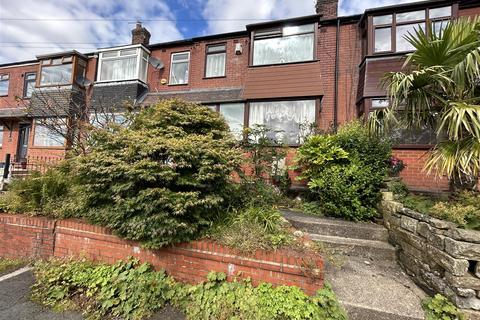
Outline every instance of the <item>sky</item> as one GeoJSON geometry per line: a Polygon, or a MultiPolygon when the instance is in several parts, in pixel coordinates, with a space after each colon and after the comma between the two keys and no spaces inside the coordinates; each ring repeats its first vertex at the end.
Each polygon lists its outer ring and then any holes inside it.
{"type": "MultiPolygon", "coordinates": [[[[152,33],[151,43],[155,43],[226,32],[244,30],[246,24],[313,14],[314,10],[315,0],[0,0],[0,64],[23,60],[34,59],[36,55],[74,49],[84,53],[93,51],[98,48],[131,43],[131,31],[138,19],[152,33]]],[[[361,13],[367,8],[410,2],[415,0],[339,0],[339,15],[349,15],[361,13]]]]}

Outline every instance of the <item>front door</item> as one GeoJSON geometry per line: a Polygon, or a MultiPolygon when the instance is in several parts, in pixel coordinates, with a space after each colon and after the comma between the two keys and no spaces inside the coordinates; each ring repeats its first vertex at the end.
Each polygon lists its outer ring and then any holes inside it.
{"type": "Polygon", "coordinates": [[[19,127],[19,137],[17,151],[17,159],[15,159],[19,162],[25,162],[27,158],[28,147],[28,143],[31,126],[31,124],[20,124],[19,127]]]}

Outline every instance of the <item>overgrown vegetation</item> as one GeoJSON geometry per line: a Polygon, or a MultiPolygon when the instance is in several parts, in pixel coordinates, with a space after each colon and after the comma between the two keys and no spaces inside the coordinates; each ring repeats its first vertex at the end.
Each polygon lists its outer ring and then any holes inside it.
{"type": "Polygon", "coordinates": [[[367,220],[373,218],[376,214],[375,208],[381,197],[380,190],[388,169],[391,152],[391,147],[388,141],[370,135],[367,129],[358,121],[342,126],[336,134],[319,135],[311,136],[299,149],[296,159],[298,168],[302,170],[301,178],[307,181],[310,192],[308,199],[313,202],[307,205],[308,211],[315,214],[339,217],[351,220],[367,220]]]}
{"type": "Polygon", "coordinates": [[[423,302],[423,307],[425,311],[425,320],[466,320],[465,315],[460,312],[447,298],[437,293],[434,297],[428,298],[423,302]]]}
{"type": "Polygon", "coordinates": [[[26,264],[26,261],[18,259],[14,259],[0,258],[0,274],[10,272],[8,271],[14,270],[26,264]]]}
{"type": "Polygon", "coordinates": [[[54,260],[47,262],[38,262],[35,267],[36,282],[33,287],[32,297],[35,301],[57,310],[78,309],[91,319],[121,318],[126,320],[146,318],[169,303],[183,311],[188,319],[217,320],[237,319],[250,320],[264,319],[293,320],[345,320],[346,316],[330,287],[326,285],[312,297],[307,296],[297,287],[280,286],[275,288],[271,285],[263,283],[255,287],[247,280],[242,281],[226,282],[226,276],[222,273],[210,273],[206,282],[196,285],[189,285],[177,283],[163,272],[154,272],[148,264],[140,264],[136,261],[120,262],[112,266],[82,261],[63,261],[54,260]]]}
{"type": "Polygon", "coordinates": [[[449,196],[445,195],[431,196],[413,194],[409,193],[407,187],[401,182],[396,182],[389,185],[389,191],[393,191],[395,199],[401,202],[407,207],[424,214],[455,223],[461,227],[469,229],[480,230],[480,196],[478,192],[468,191],[458,191],[449,196]]]}

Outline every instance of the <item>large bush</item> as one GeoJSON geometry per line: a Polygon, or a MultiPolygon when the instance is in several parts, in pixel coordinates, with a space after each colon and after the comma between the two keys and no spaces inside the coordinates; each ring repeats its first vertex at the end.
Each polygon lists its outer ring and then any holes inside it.
{"type": "Polygon", "coordinates": [[[317,209],[315,213],[325,215],[345,218],[351,220],[368,220],[375,216],[376,212],[375,207],[380,199],[380,189],[387,171],[392,148],[388,142],[377,137],[370,136],[367,129],[359,122],[353,122],[339,129],[338,134],[318,135],[310,137],[303,146],[299,148],[297,159],[297,166],[302,169],[301,178],[306,180],[310,191],[309,198],[316,205],[308,207],[317,209]]]}
{"type": "Polygon", "coordinates": [[[129,127],[114,126],[107,130],[99,130],[92,135],[91,140],[92,148],[89,154],[72,159],[71,167],[80,187],[76,195],[77,205],[69,208],[94,223],[109,227],[122,237],[133,240],[143,241],[147,247],[156,248],[177,242],[186,241],[196,237],[211,221],[223,207],[231,173],[236,167],[239,153],[234,147],[234,142],[228,130],[228,126],[219,115],[205,107],[195,104],[174,100],[160,103],[143,111],[134,118],[132,123],[129,127]]]}

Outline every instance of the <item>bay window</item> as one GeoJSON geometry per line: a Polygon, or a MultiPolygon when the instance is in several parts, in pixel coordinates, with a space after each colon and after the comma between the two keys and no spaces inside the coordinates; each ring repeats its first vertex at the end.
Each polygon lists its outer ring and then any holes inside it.
{"type": "Polygon", "coordinates": [[[72,83],[72,57],[68,55],[68,57],[48,59],[42,60],[41,64],[40,81],[40,86],[66,85],[72,83]]]}
{"type": "Polygon", "coordinates": [[[0,75],[0,96],[6,96],[8,95],[9,85],[9,75],[7,74],[2,74],[4,75],[0,75]]]}
{"type": "Polygon", "coordinates": [[[279,101],[257,102],[250,103],[249,118],[249,126],[261,125],[271,130],[269,134],[271,139],[277,141],[290,145],[297,145],[302,143],[304,138],[315,123],[316,100],[279,101]]]}
{"type": "Polygon", "coordinates": [[[262,65],[290,63],[305,61],[309,61],[314,59],[315,34],[315,24],[308,24],[297,26],[289,26],[270,29],[254,31],[253,56],[252,64],[255,66],[262,65]]]}
{"type": "Polygon", "coordinates": [[[452,16],[452,6],[443,6],[445,7],[431,8],[406,12],[400,12],[389,14],[380,15],[372,17],[372,32],[373,42],[372,47],[373,53],[398,52],[405,52],[412,51],[416,48],[405,38],[411,34],[415,36],[416,31],[422,30],[426,32],[434,33],[438,36],[448,23],[452,16]]]}
{"type": "Polygon", "coordinates": [[[188,84],[189,72],[190,52],[181,52],[179,53],[172,53],[171,57],[170,74],[170,79],[169,84],[173,85],[184,84],[188,84]]]}
{"type": "Polygon", "coordinates": [[[206,51],[205,75],[206,78],[213,77],[220,77],[225,76],[226,52],[226,44],[218,44],[214,45],[208,45],[206,51]]]}
{"type": "Polygon", "coordinates": [[[102,82],[113,81],[135,80],[138,79],[144,82],[147,80],[147,73],[149,53],[140,47],[135,47],[129,48],[105,51],[101,52],[99,56],[99,72],[98,70],[99,77],[98,81],[102,82]]]}
{"type": "Polygon", "coordinates": [[[48,118],[50,119],[35,120],[34,136],[34,140],[33,142],[34,146],[47,147],[63,147],[65,144],[66,125],[65,123],[66,119],[58,119],[48,118]]]}

